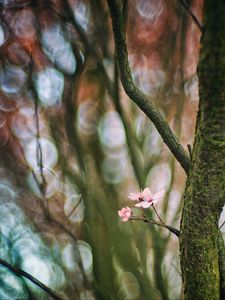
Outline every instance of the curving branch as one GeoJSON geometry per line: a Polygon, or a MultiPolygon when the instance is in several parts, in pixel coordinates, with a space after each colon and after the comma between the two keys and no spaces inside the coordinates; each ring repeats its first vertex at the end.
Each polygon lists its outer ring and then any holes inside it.
{"type": "Polygon", "coordinates": [[[45,285],[37,279],[30,274],[26,272],[19,268],[12,266],[11,264],[4,260],[0,258],[0,264],[8,269],[13,273],[18,276],[22,276],[29,280],[37,286],[47,293],[54,299],[58,300],[62,300],[62,298],[57,295],[53,290],[45,285]]]}
{"type": "Polygon", "coordinates": [[[180,164],[182,166],[186,173],[188,173],[190,166],[190,161],[188,156],[186,152],[170,128],[168,124],[159,111],[154,105],[141,90],[138,89],[134,82],[132,77],[128,59],[128,54],[125,35],[124,22],[121,1],[119,0],[107,0],[111,16],[114,35],[115,44],[118,67],[122,84],[125,91],[132,101],[136,103],[140,109],[144,112],[153,123],[164,141],[180,164]]]}

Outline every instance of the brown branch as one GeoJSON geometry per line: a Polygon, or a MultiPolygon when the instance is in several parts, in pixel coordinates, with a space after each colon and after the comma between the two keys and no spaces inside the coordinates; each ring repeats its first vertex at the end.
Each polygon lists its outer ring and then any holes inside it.
{"type": "Polygon", "coordinates": [[[18,276],[22,276],[24,277],[33,283],[47,293],[54,299],[58,300],[62,300],[62,298],[57,295],[53,290],[45,285],[37,279],[30,274],[26,272],[19,268],[12,266],[11,264],[4,260],[0,258],[0,264],[8,269],[13,273],[18,276]]]}
{"type": "Polygon", "coordinates": [[[175,228],[168,225],[166,225],[162,223],[160,223],[154,220],[146,218],[147,217],[142,217],[132,216],[128,219],[132,221],[133,220],[143,221],[144,222],[155,225],[166,228],[167,229],[178,237],[179,237],[180,233],[180,231],[175,228]]]}
{"type": "Polygon", "coordinates": [[[121,2],[120,0],[107,0],[111,16],[114,35],[118,67],[122,84],[125,91],[132,101],[136,103],[140,109],[144,112],[153,123],[164,141],[183,168],[187,174],[190,167],[190,161],[188,156],[186,152],[170,128],[168,124],[154,104],[150,102],[146,95],[138,89],[133,80],[131,74],[131,72],[128,60],[128,54],[125,35],[124,24],[121,2]]]}

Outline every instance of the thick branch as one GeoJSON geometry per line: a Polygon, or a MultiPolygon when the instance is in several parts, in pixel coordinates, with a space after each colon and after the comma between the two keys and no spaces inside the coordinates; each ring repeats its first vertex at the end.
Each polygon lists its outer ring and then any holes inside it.
{"type": "Polygon", "coordinates": [[[176,137],[173,133],[168,124],[159,111],[150,101],[135,85],[131,75],[131,72],[128,60],[128,53],[126,44],[123,15],[121,4],[120,0],[107,0],[111,15],[114,35],[116,51],[118,67],[120,72],[121,81],[126,94],[130,97],[132,101],[136,103],[139,107],[149,118],[153,123],[161,136],[163,140],[184,169],[187,174],[190,166],[190,161],[186,152],[176,137]]]}
{"type": "Polygon", "coordinates": [[[62,298],[57,295],[56,294],[54,291],[42,283],[37,279],[28,273],[18,268],[13,266],[9,263],[0,258],[0,264],[8,269],[16,275],[18,276],[22,276],[26,278],[36,285],[37,286],[47,293],[54,299],[58,300],[62,300],[62,298]]]}

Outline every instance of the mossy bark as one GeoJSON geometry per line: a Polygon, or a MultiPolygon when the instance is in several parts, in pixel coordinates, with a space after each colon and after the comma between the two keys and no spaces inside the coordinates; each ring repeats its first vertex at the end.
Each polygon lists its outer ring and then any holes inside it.
{"type": "Polygon", "coordinates": [[[219,218],[225,199],[225,0],[205,0],[204,9],[204,26],[201,44],[200,59],[198,69],[200,102],[196,130],[196,134],[192,158],[192,165],[187,182],[181,228],[180,245],[182,274],[184,286],[185,299],[195,300],[220,299],[225,299],[224,288],[224,244],[219,230],[218,223],[219,218]]]}

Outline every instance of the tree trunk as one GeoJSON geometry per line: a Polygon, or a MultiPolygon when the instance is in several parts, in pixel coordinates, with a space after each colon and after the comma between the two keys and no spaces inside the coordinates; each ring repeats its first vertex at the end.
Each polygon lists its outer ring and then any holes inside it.
{"type": "Polygon", "coordinates": [[[192,165],[187,182],[182,220],[181,225],[180,247],[181,255],[181,265],[185,299],[195,300],[220,299],[225,299],[224,286],[224,263],[225,259],[224,254],[224,245],[218,225],[219,218],[225,199],[225,0],[205,0],[204,9],[204,25],[201,45],[200,58],[198,69],[200,102],[196,128],[196,134],[192,157],[192,165]]]}

